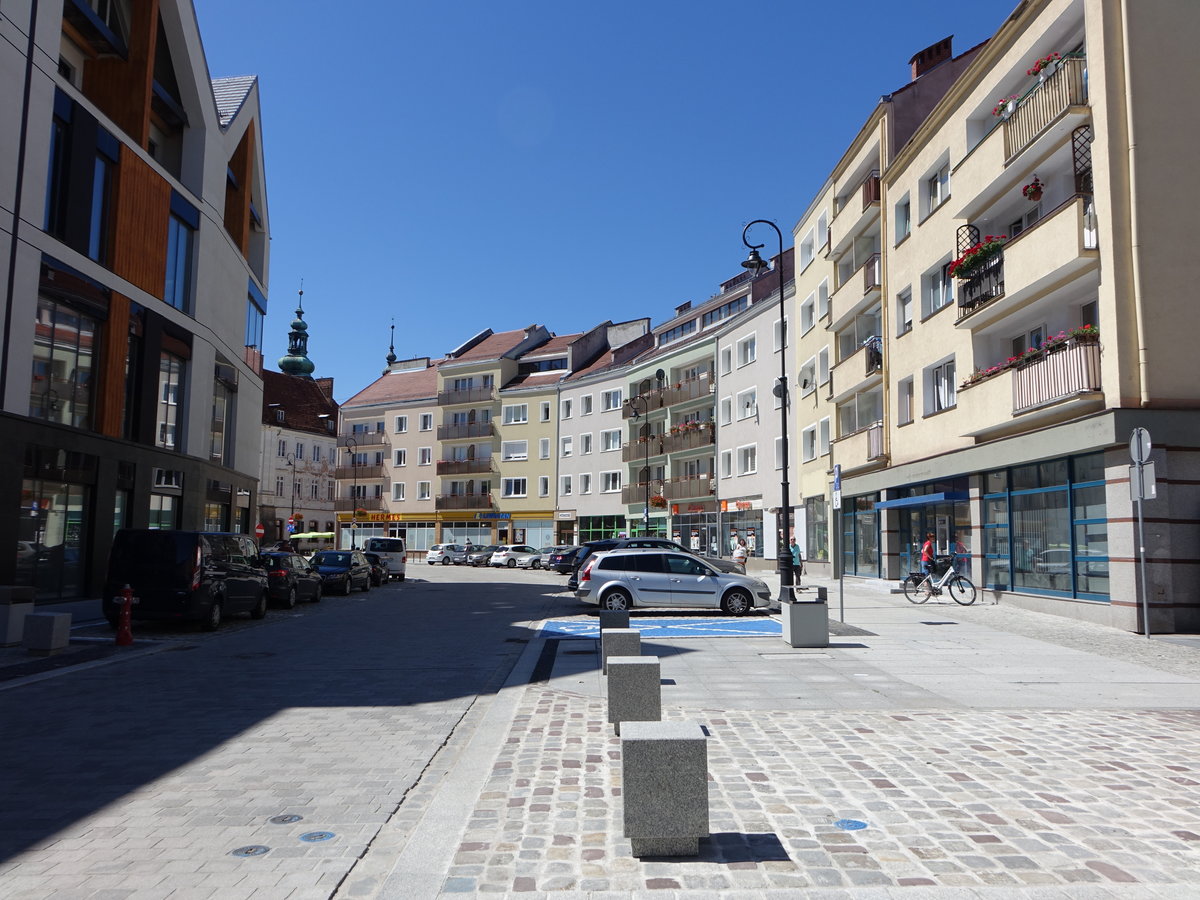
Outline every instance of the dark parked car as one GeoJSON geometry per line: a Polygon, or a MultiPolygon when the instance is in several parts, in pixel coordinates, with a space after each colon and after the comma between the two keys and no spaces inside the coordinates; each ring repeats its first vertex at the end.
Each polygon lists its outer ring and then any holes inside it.
{"type": "Polygon", "coordinates": [[[576,555],[582,548],[578,545],[558,548],[544,560],[545,567],[561,574],[570,574],[574,567],[574,559],[576,555]]]}
{"type": "Polygon", "coordinates": [[[142,529],[122,529],[114,536],[102,598],[102,612],[115,628],[122,603],[119,593],[127,583],[138,600],[130,609],[134,619],[200,621],[207,630],[216,630],[226,615],[245,611],[258,620],[266,616],[268,600],[268,578],[254,540],[246,535],[204,532],[142,529]]]}
{"type": "Polygon", "coordinates": [[[607,539],[583,543],[573,559],[573,569],[567,583],[566,589],[574,591],[578,589],[578,576],[581,568],[594,553],[620,549],[660,549],[681,552],[696,556],[721,572],[732,573],[740,572],[736,565],[729,560],[701,555],[672,541],[663,538],[647,537],[607,539]]]}
{"type": "Polygon", "coordinates": [[[387,562],[379,554],[371,552],[364,552],[364,555],[371,567],[370,578],[372,586],[380,586],[391,579],[389,573],[387,562]]]}
{"type": "Polygon", "coordinates": [[[488,566],[492,555],[497,549],[497,545],[486,545],[484,546],[472,546],[468,548],[466,561],[468,565],[477,566],[488,566]]]}
{"type": "Polygon", "coordinates": [[[335,591],[348,595],[356,586],[365,592],[369,591],[371,584],[370,565],[363,553],[357,550],[345,550],[341,551],[320,551],[311,558],[310,563],[320,574],[325,588],[331,593],[335,591]]]}
{"type": "Polygon", "coordinates": [[[288,609],[293,609],[298,601],[320,601],[322,594],[322,580],[320,574],[314,571],[309,562],[298,554],[282,551],[263,553],[262,558],[267,575],[270,598],[288,609]]]}

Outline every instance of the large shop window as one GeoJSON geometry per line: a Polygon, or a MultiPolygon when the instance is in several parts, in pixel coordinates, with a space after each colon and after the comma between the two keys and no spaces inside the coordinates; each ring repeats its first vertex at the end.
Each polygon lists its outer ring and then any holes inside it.
{"type": "Polygon", "coordinates": [[[1110,600],[1106,501],[1102,454],[1093,454],[993,472],[985,474],[984,523],[985,584],[992,589],[1106,601],[1110,600]]]}
{"type": "Polygon", "coordinates": [[[98,340],[98,326],[96,320],[62,303],[43,297],[39,298],[33,350],[33,366],[29,416],[81,428],[92,428],[94,355],[98,340]]]}
{"type": "Polygon", "coordinates": [[[806,554],[808,559],[817,560],[827,560],[829,553],[828,517],[828,502],[824,496],[805,498],[804,502],[806,530],[806,554]]]}
{"type": "Polygon", "coordinates": [[[27,446],[18,515],[15,584],[34,587],[37,600],[49,600],[76,597],[82,595],[85,550],[90,544],[89,523],[92,518],[92,485],[95,481],[97,461],[95,456],[48,447],[27,446]]]}
{"type": "Polygon", "coordinates": [[[878,493],[843,499],[842,516],[842,555],[845,574],[873,577],[880,577],[880,516],[874,506],[880,499],[878,493]]]}
{"type": "Polygon", "coordinates": [[[581,543],[589,541],[616,538],[625,533],[627,529],[625,516],[581,516],[578,521],[579,525],[579,539],[581,543]]]}

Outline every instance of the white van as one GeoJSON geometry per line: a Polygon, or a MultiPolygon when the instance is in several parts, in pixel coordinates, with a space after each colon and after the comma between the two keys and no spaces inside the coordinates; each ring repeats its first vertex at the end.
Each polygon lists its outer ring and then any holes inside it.
{"type": "Polygon", "coordinates": [[[406,548],[404,540],[399,538],[383,538],[376,537],[367,539],[362,549],[366,552],[376,553],[383,559],[387,561],[390,577],[403,583],[405,579],[406,555],[406,548]]]}

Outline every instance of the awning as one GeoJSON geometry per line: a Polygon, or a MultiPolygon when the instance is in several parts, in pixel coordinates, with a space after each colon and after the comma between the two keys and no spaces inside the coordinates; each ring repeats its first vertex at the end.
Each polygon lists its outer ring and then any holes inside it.
{"type": "Polygon", "coordinates": [[[926,494],[875,503],[873,508],[877,510],[884,509],[910,508],[949,502],[965,501],[969,499],[969,493],[961,491],[951,491],[926,494]]]}

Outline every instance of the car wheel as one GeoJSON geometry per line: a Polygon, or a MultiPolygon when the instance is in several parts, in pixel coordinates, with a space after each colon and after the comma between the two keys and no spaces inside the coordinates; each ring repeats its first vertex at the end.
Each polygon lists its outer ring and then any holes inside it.
{"type": "Polygon", "coordinates": [[[753,600],[749,592],[739,589],[729,591],[722,600],[721,607],[726,614],[733,616],[744,616],[753,608],[753,600]]]}
{"type": "Polygon", "coordinates": [[[361,591],[365,593],[370,591],[371,586],[370,577],[368,574],[363,580],[361,591]]]}
{"type": "Polygon", "coordinates": [[[399,583],[403,583],[405,580],[405,575],[401,574],[396,579],[399,583]]]}
{"type": "Polygon", "coordinates": [[[311,599],[312,602],[321,602],[323,591],[322,586],[319,582],[315,587],[313,595],[311,599]]]}
{"type": "Polygon", "coordinates": [[[297,602],[297,592],[295,586],[291,586],[284,604],[286,609],[294,609],[297,602]]]}
{"type": "Polygon", "coordinates": [[[506,565],[508,568],[512,568],[516,567],[517,563],[515,559],[510,558],[506,561],[506,565]]]}
{"type": "Polygon", "coordinates": [[[349,596],[352,590],[351,579],[348,574],[344,583],[342,592],[343,596],[349,596]]]}
{"type": "Polygon", "coordinates": [[[601,600],[599,605],[601,609],[613,611],[622,611],[629,610],[632,606],[632,599],[630,594],[622,588],[614,588],[607,593],[601,600]]]}
{"type": "Polygon", "coordinates": [[[449,557],[443,557],[440,563],[444,566],[450,565],[451,561],[449,557]]]}
{"type": "Polygon", "coordinates": [[[219,600],[214,599],[211,605],[207,616],[203,622],[203,628],[207,631],[216,631],[220,626],[222,619],[222,608],[219,600]]]}
{"type": "Polygon", "coordinates": [[[539,559],[535,559],[531,562],[530,567],[534,569],[541,569],[541,563],[539,559]]]}
{"type": "Polygon", "coordinates": [[[268,607],[268,596],[266,591],[263,591],[260,596],[257,605],[251,610],[250,615],[252,619],[261,620],[266,616],[268,607]]]}

